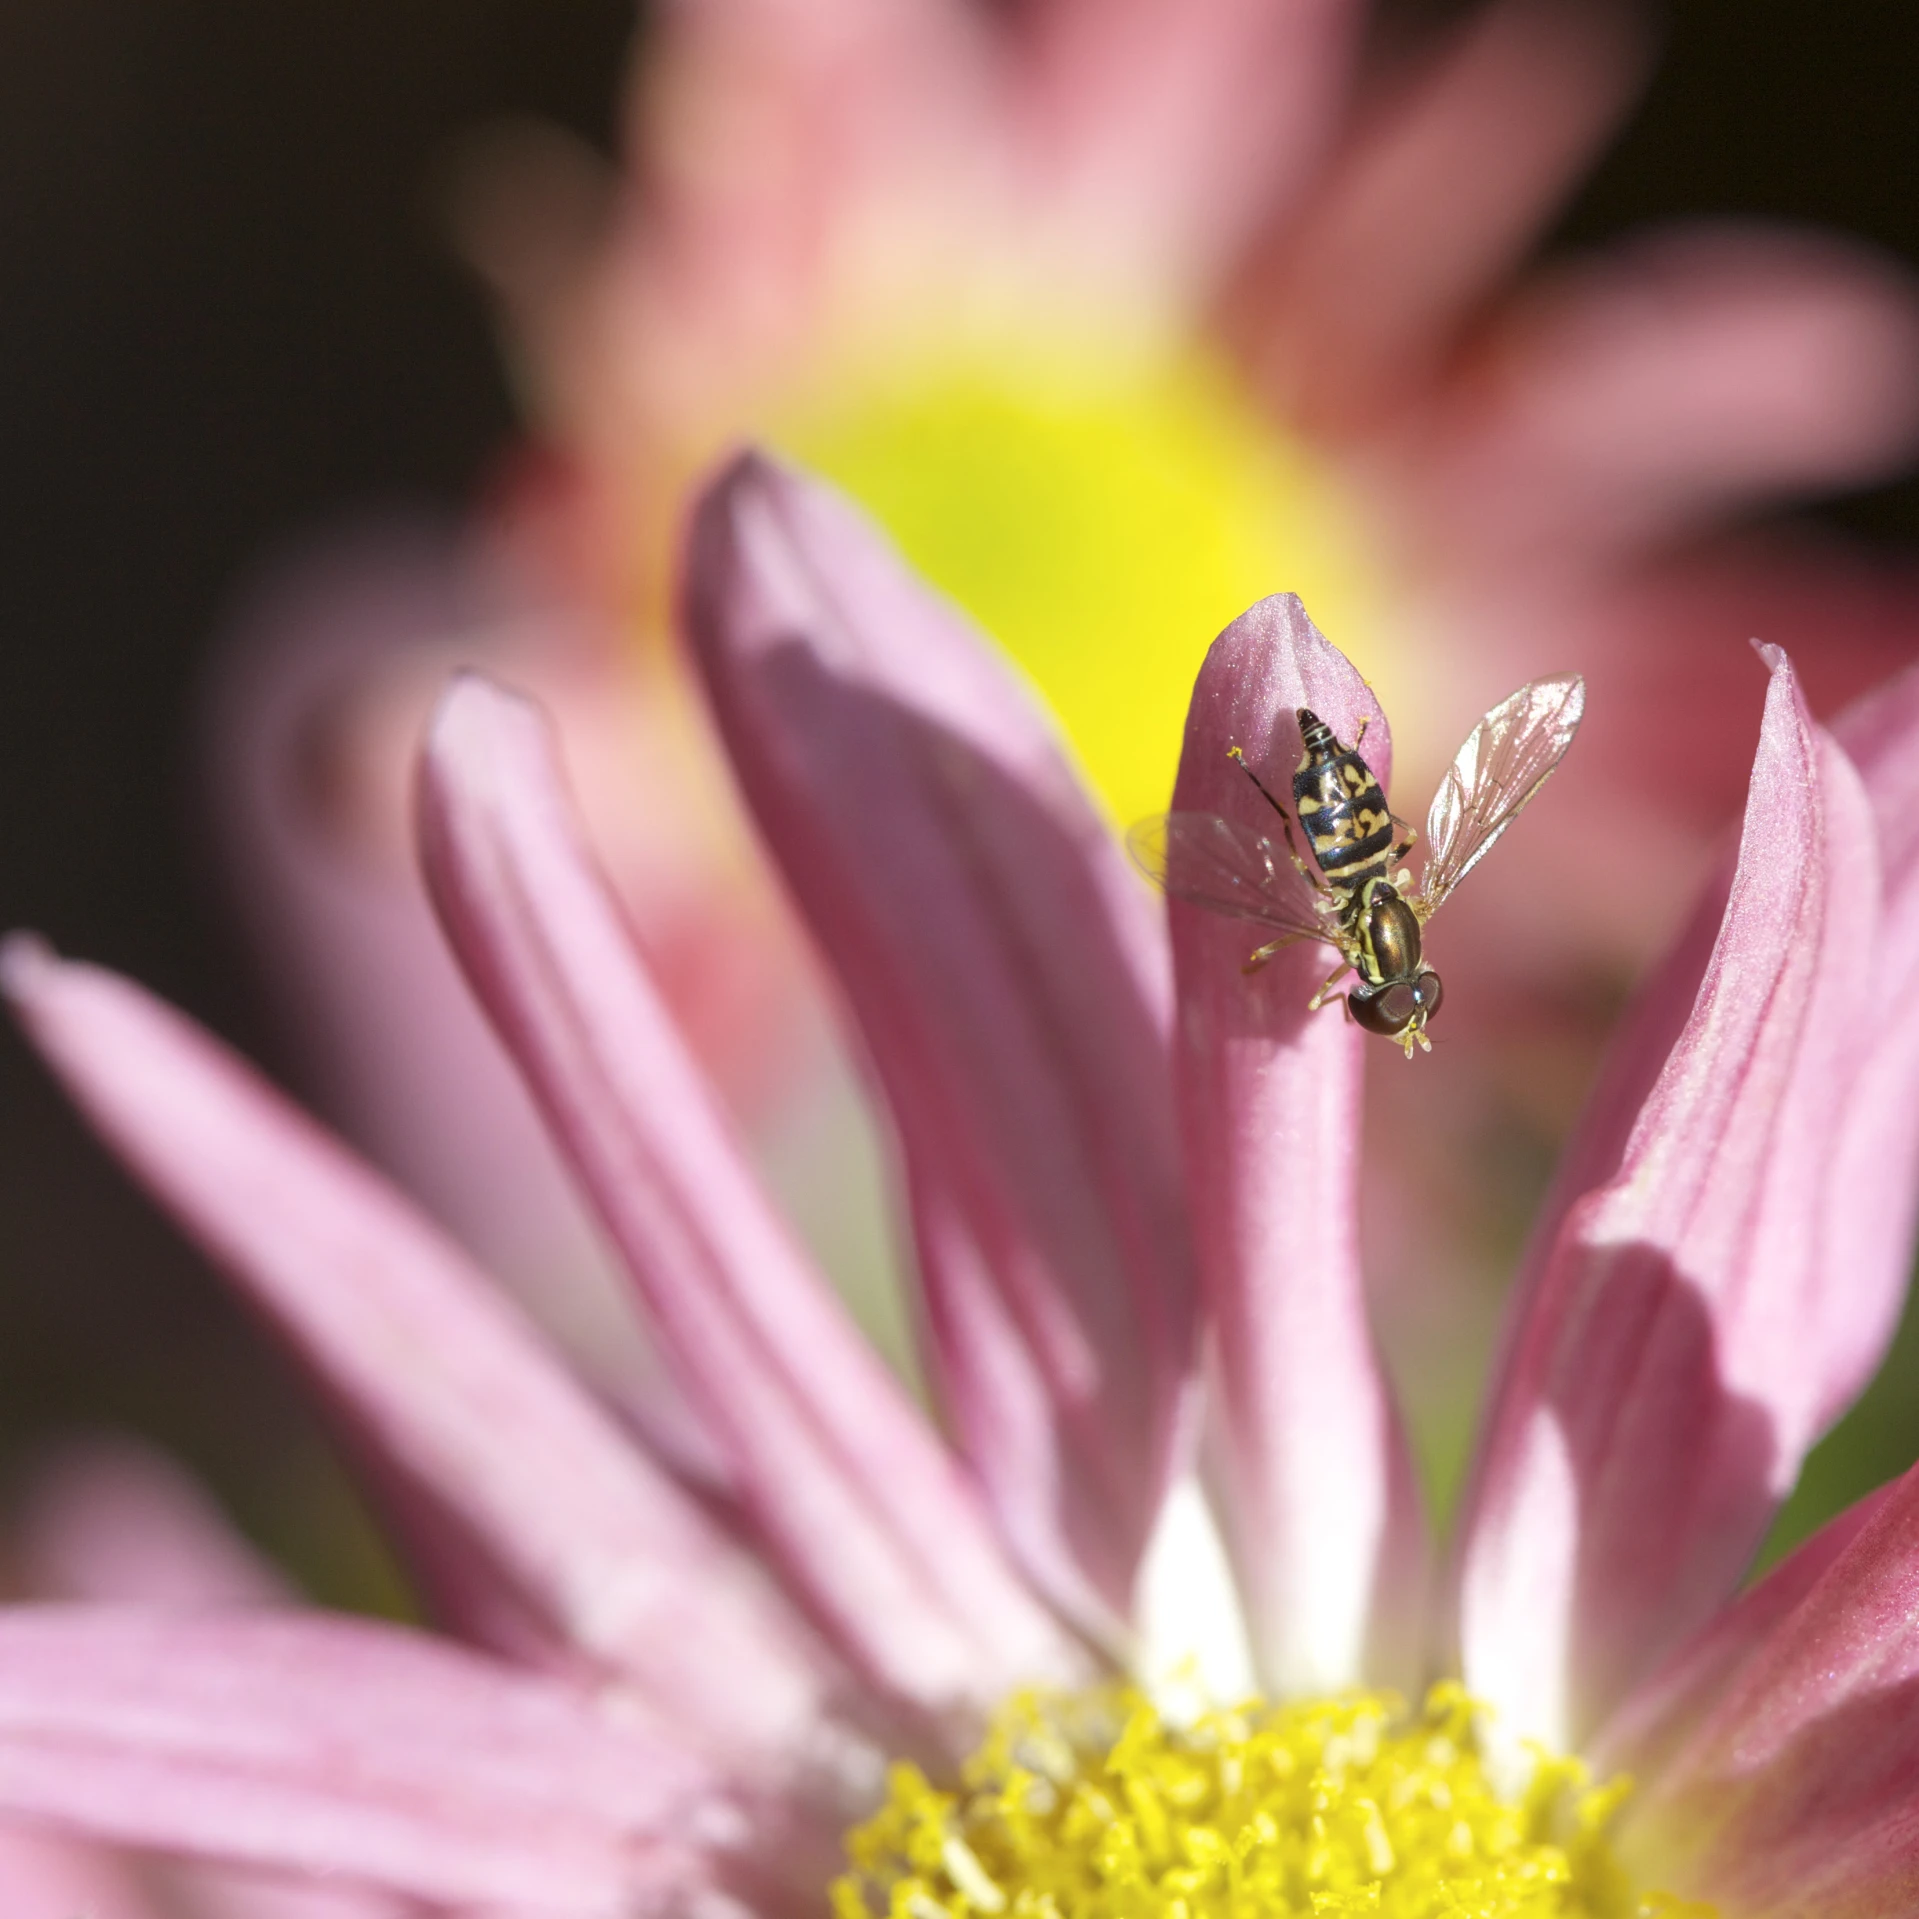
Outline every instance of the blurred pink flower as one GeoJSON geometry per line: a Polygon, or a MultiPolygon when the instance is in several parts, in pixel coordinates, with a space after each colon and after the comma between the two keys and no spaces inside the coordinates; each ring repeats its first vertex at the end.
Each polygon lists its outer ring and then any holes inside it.
{"type": "Polygon", "coordinates": [[[1161,343],[1189,336],[1219,310],[1273,413],[1388,474],[1464,553],[1433,554],[1450,570],[1524,550],[1563,570],[1768,493],[1849,480],[1903,456],[1915,425],[1910,295],[1860,250],[1738,226],[1686,232],[1508,290],[1505,281],[1637,92],[1650,48],[1640,13],[1605,1],[1507,0],[1420,42],[1367,47],[1372,9],[1344,0],[1285,7],[1136,0],[1120,8],[1053,0],[1006,10],[940,0],[890,7],[871,0],[727,0],[667,14],[639,48],[623,174],[611,179],[555,133],[501,140],[474,169],[466,239],[507,300],[535,413],[605,491],[605,549],[630,564],[667,558],[673,481],[722,437],[841,367],[844,350],[910,355],[929,329],[1055,325],[1161,343]],[[652,524],[663,543],[635,548],[633,529],[652,524]]]}
{"type": "MultiPolygon", "coordinates": [[[[535,710],[472,678],[442,700],[419,786],[426,869],[453,946],[625,1262],[704,1443],[698,1481],[620,1428],[442,1232],[216,1043],[129,982],[16,939],[4,983],[26,1029],[106,1139],[291,1343],[340,1417],[448,1640],[286,1608],[14,1607],[0,1614],[0,1814],[446,1904],[551,1913],[819,1908],[838,1832],[876,1803],[886,1753],[946,1776],[1010,1689],[1130,1669],[1147,1682],[1321,1697],[1452,1667],[1509,1729],[1637,1775],[1614,1844],[1635,1880],[1744,1914],[1891,1912],[1915,1871],[1910,1611],[1919,1582],[1919,1470],[1845,1515],[1744,1596],[1732,1596],[1807,1448],[1877,1365],[1904,1287],[1919,1192],[1918,675],[1901,677],[1826,733],[1775,648],[1738,854],[1636,1006],[1534,1239],[1449,1573],[1436,1579],[1359,1282],[1358,1222],[1385,1168],[1359,1142],[1361,1034],[1305,1007],[1317,956],[1292,952],[1248,980],[1243,927],[1175,905],[1168,940],[1017,678],[833,496],[750,458],[722,476],[695,524],[688,628],[748,805],[846,991],[890,1106],[923,1284],[921,1331],[950,1446],[876,1361],[757,1186],[627,935],[535,710]],[[1215,1471],[1193,1476],[1202,1403],[1215,1471]]],[[[1392,741],[1366,685],[1287,597],[1258,604],[1218,638],[1194,690],[1179,803],[1235,815],[1249,802],[1226,745],[1290,755],[1304,702],[1389,771],[1392,741]]]]}
{"type": "MultiPolygon", "coordinates": [[[[556,711],[598,850],[699,1053],[794,1197],[824,1192],[860,1159],[844,1074],[830,1065],[806,950],[762,889],[666,636],[669,577],[690,479],[741,434],[783,436],[814,464],[835,459],[957,597],[1044,680],[1109,804],[1160,807],[1200,636],[1253,596],[1335,572],[1367,606],[1338,630],[1400,718],[1402,785],[1418,792],[1493,697],[1576,656],[1600,714],[1563,782],[1561,833],[1523,910],[1484,895],[1458,904],[1454,940],[1476,958],[1448,1005],[1449,1031],[1476,1043],[1395,1103],[1406,1204],[1380,1226],[1388,1289],[1489,1311],[1482,1273],[1517,1220],[1470,1171],[1496,1141],[1558,1143],[1621,990],[1669,933],[1737,803],[1758,699],[1737,665],[1754,630],[1793,644],[1815,711],[1831,712],[1912,654],[1916,582],[1801,537],[1727,542],[1714,529],[1764,502],[1889,471],[1910,454],[1919,417],[1919,331],[1911,288],[1860,247],[1746,224],[1700,225],[1517,271],[1643,78],[1650,40],[1638,9],[1601,0],[1499,0],[1438,35],[1393,38],[1360,0],[1025,0],[710,0],[656,11],[636,54],[621,163],[612,169],[553,131],[520,127],[476,148],[452,202],[463,247],[498,291],[530,437],[469,535],[431,551],[348,552],[243,618],[255,655],[229,681],[213,731],[214,810],[243,912],[308,1085],[325,1110],[501,1274],[603,1385],[652,1418],[659,1368],[618,1342],[617,1283],[505,1061],[453,980],[407,857],[403,798],[416,735],[450,657],[499,673],[556,711]],[[1199,361],[1210,397],[1197,424],[1180,379],[1199,361]],[[1684,744],[1656,716],[1687,711],[1684,744]]],[[[835,1272],[880,1266],[870,1247],[842,1248],[835,1272]]]]}
{"type": "MultiPolygon", "coordinates": [[[[1919,306],[1893,265],[1841,239],[1732,221],[1678,228],[1514,275],[1638,90],[1651,50],[1643,12],[1612,0],[1501,0],[1436,33],[1387,33],[1362,0],[1122,4],[720,0],[664,14],[638,49],[623,170],[612,176],[554,134],[504,135],[470,171],[463,233],[513,322],[531,416],[572,480],[540,491],[547,545],[644,625],[660,625],[686,481],[733,440],[857,398],[881,366],[936,380],[954,343],[978,342],[1016,378],[1025,342],[1061,337],[1082,361],[1141,367],[1223,340],[1240,383],[1235,402],[1274,440],[1305,439],[1368,525],[1366,557],[1399,607],[1371,637],[1381,675],[1420,693],[1421,771],[1434,772],[1487,690],[1443,681],[1509,668],[1503,649],[1545,649],[1588,599],[1755,502],[1870,478],[1904,464],[1919,434],[1919,306]]],[[[916,447],[922,462],[997,449],[1001,469],[920,479],[947,510],[1013,484],[1020,444],[969,450],[935,440],[916,447]]],[[[1151,564],[1180,571],[1182,528],[1147,530],[1151,564]]],[[[1102,663],[1148,675],[1139,640],[1120,626],[1102,663]]],[[[1103,780],[1109,770],[1066,701],[1065,718],[1103,780]]],[[[971,606],[1017,652],[1023,637],[971,606]]],[[[1159,737],[1130,742],[1157,763],[1159,737]]]]}

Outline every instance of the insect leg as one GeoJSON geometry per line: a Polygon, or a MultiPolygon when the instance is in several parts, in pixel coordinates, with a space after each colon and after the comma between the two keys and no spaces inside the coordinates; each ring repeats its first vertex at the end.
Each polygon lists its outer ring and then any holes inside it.
{"type": "Polygon", "coordinates": [[[1312,935],[1296,931],[1276,939],[1255,950],[1242,964],[1242,973],[1249,975],[1259,970],[1280,951],[1312,935]]]}
{"type": "MultiPolygon", "coordinates": [[[[1323,981],[1308,1003],[1308,1011],[1316,1011],[1330,1002],[1332,988],[1338,983],[1349,967],[1349,962],[1342,960],[1341,964],[1323,981]]],[[[1342,995],[1339,1002],[1345,1007],[1345,1001],[1342,995]]],[[[1349,1009],[1346,1017],[1351,1017],[1349,1009]]]]}
{"type": "MultiPolygon", "coordinates": [[[[1404,838],[1396,842],[1388,856],[1389,867],[1397,867],[1404,859],[1418,837],[1418,829],[1394,814],[1391,823],[1403,832],[1404,838]]],[[[1403,894],[1411,884],[1409,880],[1400,887],[1403,894]]]]}
{"type": "Polygon", "coordinates": [[[1235,762],[1257,790],[1283,821],[1289,821],[1290,817],[1284,808],[1259,777],[1245,761],[1242,749],[1235,745],[1227,748],[1227,756],[1235,762]]]}
{"type": "Polygon", "coordinates": [[[1320,875],[1305,862],[1293,838],[1290,816],[1268,788],[1245,762],[1242,750],[1234,746],[1228,748],[1228,757],[1234,760],[1279,817],[1289,856],[1298,871],[1317,892],[1325,891],[1320,875]]]}

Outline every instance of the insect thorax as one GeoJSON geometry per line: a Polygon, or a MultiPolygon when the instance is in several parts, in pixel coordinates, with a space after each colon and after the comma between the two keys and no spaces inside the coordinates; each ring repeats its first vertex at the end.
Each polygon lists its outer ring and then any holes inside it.
{"type": "Polygon", "coordinates": [[[1349,924],[1352,942],[1350,960],[1364,985],[1375,988],[1391,981],[1413,979],[1422,967],[1421,925],[1413,909],[1387,878],[1369,880],[1354,898],[1349,924]]]}

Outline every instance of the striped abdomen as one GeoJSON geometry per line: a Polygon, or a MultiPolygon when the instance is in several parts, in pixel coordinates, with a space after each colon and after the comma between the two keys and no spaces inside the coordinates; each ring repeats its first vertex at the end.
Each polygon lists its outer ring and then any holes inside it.
{"type": "Polygon", "coordinates": [[[1394,839],[1393,824],[1386,798],[1373,773],[1356,750],[1342,748],[1326,724],[1306,708],[1296,710],[1305,749],[1292,783],[1296,810],[1318,866],[1342,892],[1387,873],[1394,839]]]}

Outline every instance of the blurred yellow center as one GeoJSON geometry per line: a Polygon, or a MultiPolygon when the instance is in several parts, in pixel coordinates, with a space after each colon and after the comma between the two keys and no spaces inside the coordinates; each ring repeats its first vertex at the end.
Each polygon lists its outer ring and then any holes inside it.
{"type": "Polygon", "coordinates": [[[1118,1688],[1071,1698],[1018,1697],[1004,1710],[955,1791],[936,1790],[914,1766],[895,1766],[885,1806],[847,1838],[849,1869],[832,1887],[835,1919],[960,1919],[1005,1913],[1036,1919],[1266,1919],[1267,1915],[1379,1914],[1397,1919],[1709,1919],[1712,1910],[1633,1888],[1614,1859],[1605,1830],[1629,1783],[1593,1788],[1579,1762],[1529,1753],[1523,1780],[1498,1787],[1481,1736],[1485,1715],[1457,1686],[1443,1685],[1414,1713],[1389,1694],[1369,1693],[1277,1706],[1256,1703],[1175,1728],[1134,1691],[1118,1688]]]}
{"type": "Polygon", "coordinates": [[[1025,667],[1062,720],[1093,782],[1121,821],[1167,806],[1192,679],[1213,635],[1255,600],[1275,591],[1299,592],[1323,629],[1357,640],[1363,665],[1376,590],[1357,517],[1323,465],[1273,432],[1223,366],[1199,355],[1141,363],[1030,342],[1014,350],[954,354],[853,379],[839,378],[774,430],[782,449],[851,492],[886,526],[917,570],[966,608],[1025,667]]]}

